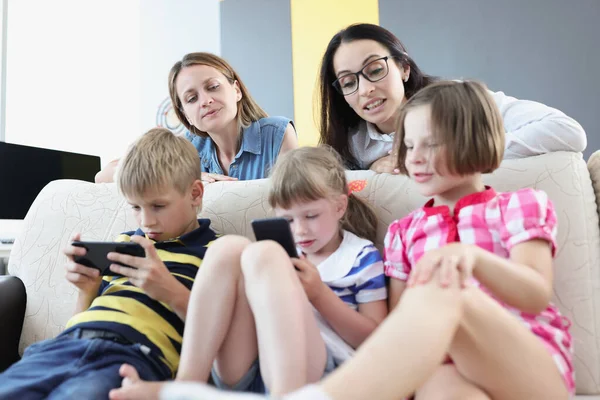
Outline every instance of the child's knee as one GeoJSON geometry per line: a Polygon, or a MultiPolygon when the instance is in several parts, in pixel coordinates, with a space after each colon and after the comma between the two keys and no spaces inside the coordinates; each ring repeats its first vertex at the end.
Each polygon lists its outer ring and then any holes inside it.
{"type": "Polygon", "coordinates": [[[241,259],[243,275],[246,277],[254,276],[263,272],[261,271],[269,270],[276,267],[283,268],[282,264],[289,263],[289,257],[280,245],[273,241],[265,240],[250,244],[244,250],[241,259]]]}
{"type": "Polygon", "coordinates": [[[462,317],[464,299],[462,291],[459,287],[441,287],[438,278],[435,274],[428,283],[416,285],[407,289],[402,296],[398,307],[394,308],[390,313],[404,313],[409,310],[419,313],[426,311],[435,312],[453,320],[458,320],[462,317]]]}
{"type": "Polygon", "coordinates": [[[209,254],[212,256],[217,256],[221,258],[230,257],[234,257],[239,258],[246,247],[252,243],[248,238],[242,236],[236,235],[226,235],[215,240],[208,248],[207,253],[207,258],[209,254]]]}
{"type": "Polygon", "coordinates": [[[199,272],[210,273],[215,272],[222,276],[233,270],[236,274],[240,271],[241,259],[242,254],[245,248],[251,244],[250,240],[242,236],[232,235],[228,235],[217,239],[209,246],[201,267],[199,272]]]}
{"type": "Polygon", "coordinates": [[[479,287],[473,286],[469,286],[461,290],[461,301],[463,310],[465,314],[474,315],[488,315],[487,307],[489,303],[495,303],[495,301],[482,291],[479,287]]]}

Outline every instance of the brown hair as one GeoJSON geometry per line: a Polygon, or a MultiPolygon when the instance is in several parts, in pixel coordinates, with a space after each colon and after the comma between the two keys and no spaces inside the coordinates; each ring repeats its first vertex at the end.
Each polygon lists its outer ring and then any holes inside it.
{"type": "MultiPolygon", "coordinates": [[[[271,207],[277,207],[288,208],[298,201],[313,201],[343,194],[348,195],[348,186],[344,168],[338,154],[328,146],[304,147],[291,150],[278,158],[270,176],[271,184],[268,200],[271,207]]],[[[375,212],[366,202],[355,195],[351,193],[348,198],[348,206],[345,214],[341,221],[342,228],[368,240],[375,241],[377,225],[377,218],[375,212]]]]}
{"type": "Polygon", "coordinates": [[[163,128],[153,128],[143,135],[130,146],[124,158],[120,160],[117,172],[117,183],[119,191],[126,196],[141,196],[148,190],[172,187],[184,194],[195,180],[201,180],[200,160],[196,149],[188,140],[181,136],[177,136],[167,129],[163,128]]]}
{"type": "Polygon", "coordinates": [[[407,100],[420,90],[436,80],[438,78],[423,73],[412,58],[408,54],[405,46],[394,34],[382,27],[372,24],[361,23],[348,26],[337,33],[330,41],[321,61],[320,74],[318,83],[320,94],[320,123],[319,127],[320,135],[320,143],[329,145],[339,152],[345,162],[354,163],[354,158],[351,154],[348,143],[348,133],[349,129],[357,126],[362,120],[349,105],[341,94],[336,91],[332,84],[337,79],[333,65],[334,56],[342,43],[347,43],[358,40],[372,40],[377,42],[387,49],[401,70],[410,67],[409,80],[403,83],[407,100]]]}
{"type": "Polygon", "coordinates": [[[398,155],[397,164],[403,174],[407,174],[405,163],[407,148],[404,142],[405,134],[405,120],[408,113],[415,108],[421,106],[430,106],[430,127],[434,141],[445,154],[445,160],[449,172],[453,174],[466,175],[477,173],[489,173],[498,168],[502,160],[504,151],[504,129],[501,115],[496,104],[484,84],[472,81],[440,81],[425,88],[416,94],[401,108],[396,127],[395,147],[398,155]]]}
{"type": "Polygon", "coordinates": [[[243,128],[247,128],[251,123],[268,116],[266,112],[255,102],[251,95],[239,76],[227,61],[213,54],[205,52],[199,52],[186,54],[181,61],[176,62],[169,74],[169,90],[170,96],[176,115],[186,128],[191,132],[202,137],[208,137],[207,132],[202,131],[190,124],[183,111],[182,103],[178,96],[176,89],[176,81],[179,74],[183,68],[195,65],[206,65],[214,68],[224,75],[230,84],[234,84],[237,80],[241,92],[242,98],[237,104],[237,123],[239,133],[243,128]]]}

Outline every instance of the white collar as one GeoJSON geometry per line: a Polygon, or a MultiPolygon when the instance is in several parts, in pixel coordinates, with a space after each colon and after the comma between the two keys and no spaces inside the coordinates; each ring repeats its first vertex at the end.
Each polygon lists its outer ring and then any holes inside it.
{"type": "Polygon", "coordinates": [[[376,126],[370,122],[364,121],[366,125],[366,129],[369,136],[372,140],[387,142],[393,142],[394,138],[395,132],[394,132],[387,134],[383,134],[378,131],[376,126]]]}
{"type": "Polygon", "coordinates": [[[371,241],[361,238],[350,232],[344,230],[342,242],[336,251],[318,265],[317,268],[320,274],[322,282],[331,283],[338,279],[345,277],[354,265],[357,258],[360,253],[365,247],[373,244],[371,241]]]}

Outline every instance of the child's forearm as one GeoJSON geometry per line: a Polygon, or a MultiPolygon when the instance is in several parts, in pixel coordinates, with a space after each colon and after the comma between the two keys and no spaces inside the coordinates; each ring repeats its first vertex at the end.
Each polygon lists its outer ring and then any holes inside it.
{"type": "Polygon", "coordinates": [[[176,280],[167,297],[169,300],[167,303],[173,310],[182,321],[186,320],[188,306],[191,292],[182,284],[176,280]]]}
{"type": "Polygon", "coordinates": [[[313,301],[313,305],[337,333],[353,348],[357,348],[373,331],[378,326],[378,322],[371,319],[350,308],[330,289],[326,288],[320,296],[313,301]]]}
{"type": "Polygon", "coordinates": [[[406,282],[391,277],[389,287],[389,291],[388,306],[390,312],[396,306],[400,299],[403,293],[406,288],[406,282]]]}
{"type": "Polygon", "coordinates": [[[89,308],[93,301],[97,296],[97,292],[91,293],[85,293],[79,290],[74,313],[74,315],[75,315],[87,310],[89,308]]]}
{"type": "Polygon", "coordinates": [[[190,294],[191,292],[186,288],[182,290],[182,293],[178,297],[171,306],[175,312],[182,321],[185,321],[187,316],[187,311],[189,303],[190,294]]]}
{"type": "Polygon", "coordinates": [[[481,249],[473,276],[502,301],[522,311],[536,314],[548,307],[552,293],[552,285],[541,273],[530,266],[511,260],[500,257],[490,252],[481,249]]]}

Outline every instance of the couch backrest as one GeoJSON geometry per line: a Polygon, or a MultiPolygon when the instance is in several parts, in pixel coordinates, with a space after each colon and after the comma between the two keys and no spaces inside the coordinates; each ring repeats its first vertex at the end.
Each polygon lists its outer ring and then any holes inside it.
{"type": "MultiPolygon", "coordinates": [[[[527,159],[504,161],[501,168],[491,175],[485,177],[485,181],[499,192],[529,187],[545,190],[554,202],[559,220],[558,251],[555,266],[555,302],[565,315],[571,319],[576,349],[575,365],[578,393],[600,393],[600,316],[596,310],[600,310],[600,232],[596,200],[588,169],[580,154],[570,153],[556,153],[527,159]]],[[[20,349],[36,341],[54,336],[60,332],[73,311],[76,292],[64,279],[64,257],[60,252],[74,232],[82,231],[86,240],[109,240],[122,231],[134,229],[135,223],[125,202],[119,198],[114,184],[97,185],[74,181],[57,181],[48,185],[39,195],[25,219],[25,233],[17,239],[9,264],[9,272],[24,281],[28,291],[27,313],[20,349]]],[[[220,233],[234,233],[253,237],[250,225],[252,219],[271,215],[267,200],[268,180],[240,182],[219,182],[206,186],[203,209],[200,215],[211,219],[213,228],[220,233]]],[[[403,216],[426,201],[416,193],[412,184],[405,176],[377,175],[368,171],[348,172],[349,179],[366,179],[366,189],[356,194],[367,199],[375,206],[380,222],[377,245],[381,248],[386,228],[392,221],[403,216]]]]}

